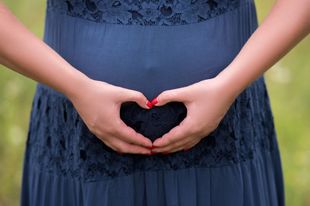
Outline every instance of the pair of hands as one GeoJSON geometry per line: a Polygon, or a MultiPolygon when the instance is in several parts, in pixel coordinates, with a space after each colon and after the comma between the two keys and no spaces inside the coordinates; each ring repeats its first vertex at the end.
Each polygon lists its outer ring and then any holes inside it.
{"type": "Polygon", "coordinates": [[[161,106],[169,102],[174,101],[183,102],[187,108],[187,115],[183,121],[177,126],[173,128],[167,133],[153,142],[149,139],[125,124],[121,119],[119,114],[121,103],[128,101],[133,101],[143,108],[150,109],[147,105],[148,99],[141,92],[117,86],[101,81],[90,79],[80,95],[73,97],[69,97],[75,108],[87,126],[89,130],[108,146],[119,153],[151,154],[158,153],[169,153],[189,149],[195,145],[203,138],[216,129],[222,119],[237,96],[228,92],[227,87],[220,79],[215,78],[211,78],[183,87],[163,91],[157,97],[157,103],[153,106],[161,106]]]}

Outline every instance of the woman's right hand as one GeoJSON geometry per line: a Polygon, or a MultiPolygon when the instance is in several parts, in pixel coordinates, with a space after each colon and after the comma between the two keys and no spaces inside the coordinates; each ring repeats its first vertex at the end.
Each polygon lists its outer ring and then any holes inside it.
{"type": "Polygon", "coordinates": [[[105,82],[92,79],[88,80],[86,85],[79,89],[78,94],[68,97],[90,131],[96,135],[101,141],[114,150],[120,153],[128,153],[151,154],[151,149],[146,147],[152,147],[152,141],[125,124],[120,117],[120,107],[122,102],[133,101],[137,103],[142,107],[146,109],[150,108],[146,105],[147,99],[141,92],[113,85],[105,82]]]}
{"type": "Polygon", "coordinates": [[[142,107],[148,109],[146,105],[147,98],[140,92],[116,86],[100,81],[93,80],[89,78],[83,73],[76,69],[51,47],[28,30],[12,13],[0,0],[0,64],[3,64],[13,70],[38,82],[43,83],[64,94],[70,99],[82,119],[92,133],[93,133],[107,145],[118,152],[127,153],[146,153],[150,154],[151,150],[145,147],[152,146],[151,140],[138,133],[132,128],[127,126],[120,118],[120,107],[122,102],[129,101],[135,101],[142,107]]]}

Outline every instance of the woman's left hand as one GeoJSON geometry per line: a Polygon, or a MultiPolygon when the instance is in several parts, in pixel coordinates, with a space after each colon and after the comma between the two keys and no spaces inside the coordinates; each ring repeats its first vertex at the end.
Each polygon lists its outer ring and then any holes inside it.
{"type": "Polygon", "coordinates": [[[173,128],[167,133],[153,142],[153,147],[152,152],[156,153],[160,152],[167,153],[175,152],[181,150],[187,150],[195,145],[203,138],[217,128],[220,122],[234,101],[237,95],[232,93],[220,79],[211,78],[183,87],[174,89],[166,90],[160,93],[157,97],[157,103],[153,106],[161,106],[169,102],[174,101],[183,102],[187,108],[187,115],[179,125],[173,128]]]}

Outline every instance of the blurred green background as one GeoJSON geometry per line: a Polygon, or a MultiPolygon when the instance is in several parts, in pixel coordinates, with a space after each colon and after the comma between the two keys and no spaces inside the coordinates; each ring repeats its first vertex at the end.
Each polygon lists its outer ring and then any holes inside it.
{"type": "MultiPolygon", "coordinates": [[[[310,41],[307,37],[295,47],[276,64],[265,73],[266,80],[274,116],[282,158],[285,180],[286,201],[288,206],[310,206],[310,85],[309,81],[310,75],[310,41]]],[[[19,202],[23,156],[30,114],[31,104],[35,89],[35,82],[31,79],[25,77],[0,65],[0,181],[0,206],[17,206],[19,202]]],[[[22,1],[15,1],[5,0],[6,5],[8,5],[11,10],[27,27],[39,37],[42,38],[44,25],[45,5],[46,1],[42,0],[22,1]]],[[[261,23],[270,10],[274,1],[256,1],[259,21],[261,23]]]]}

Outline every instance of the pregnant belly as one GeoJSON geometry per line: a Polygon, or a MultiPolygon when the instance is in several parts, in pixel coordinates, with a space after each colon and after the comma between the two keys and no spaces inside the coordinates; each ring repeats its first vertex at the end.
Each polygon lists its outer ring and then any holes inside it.
{"type": "Polygon", "coordinates": [[[148,99],[152,99],[165,90],[185,86],[215,76],[228,65],[237,53],[240,47],[238,29],[229,25],[234,25],[236,28],[236,23],[230,23],[224,24],[220,21],[228,21],[224,15],[202,22],[193,24],[174,26],[152,26],[124,25],[97,23],[68,16],[62,16],[52,13],[48,13],[46,20],[45,41],[67,60],[73,66],[93,79],[100,80],[116,85],[137,90],[143,92],[148,99]]]}
{"type": "MultiPolygon", "coordinates": [[[[111,84],[140,91],[150,100],[157,96],[162,91],[189,85],[202,80],[214,77],[229,64],[240,49],[240,29],[237,24],[233,18],[224,15],[199,23],[177,26],[146,26],[109,24],[97,23],[64,15],[47,12],[44,40],[73,66],[93,79],[104,81],[111,84]]],[[[126,124],[130,126],[140,133],[153,140],[167,132],[182,121],[186,116],[187,111],[185,105],[173,101],[161,107],[155,107],[150,110],[146,110],[131,102],[123,104],[120,110],[120,116],[126,124]]]]}

